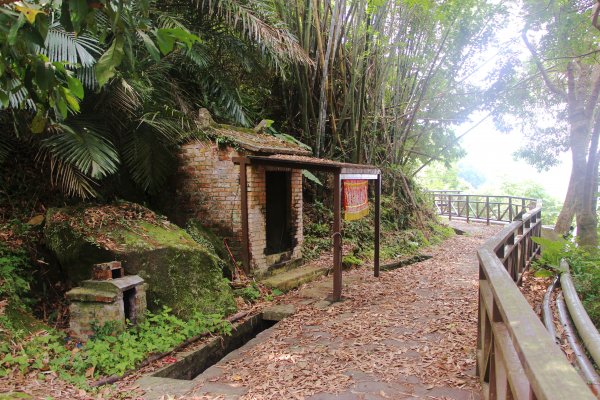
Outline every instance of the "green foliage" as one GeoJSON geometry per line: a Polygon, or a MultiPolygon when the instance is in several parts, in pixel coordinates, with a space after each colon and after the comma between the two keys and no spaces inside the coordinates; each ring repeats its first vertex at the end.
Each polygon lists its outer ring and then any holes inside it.
{"type": "Polygon", "coordinates": [[[21,250],[16,251],[9,249],[0,243],[0,299],[6,299],[11,303],[20,304],[24,303],[25,295],[29,290],[29,286],[31,275],[29,271],[29,267],[28,258],[25,252],[21,250]]]}
{"type": "Polygon", "coordinates": [[[164,308],[159,314],[147,314],[143,322],[116,336],[110,325],[96,328],[96,335],[82,346],[67,347],[63,337],[55,331],[49,331],[42,335],[35,335],[11,349],[6,347],[0,349],[0,364],[6,369],[0,369],[0,377],[6,374],[10,369],[17,368],[24,373],[50,369],[57,372],[64,379],[85,387],[86,378],[108,375],[120,375],[133,368],[150,355],[167,351],[186,340],[207,332],[228,335],[231,331],[231,325],[222,319],[221,315],[207,315],[196,313],[188,320],[182,320],[171,314],[169,308],[164,308]]]}
{"type": "Polygon", "coordinates": [[[455,163],[449,166],[442,164],[444,163],[435,162],[423,169],[417,176],[418,182],[424,187],[431,190],[469,190],[470,188],[469,184],[459,176],[459,170],[457,164],[455,163]]]}
{"type": "Polygon", "coordinates": [[[499,192],[500,194],[507,195],[527,197],[542,200],[543,210],[543,220],[544,224],[554,224],[560,212],[562,205],[561,201],[555,198],[546,191],[543,186],[536,182],[531,180],[525,180],[517,182],[505,180],[501,185],[499,192]]]}
{"type": "Polygon", "coordinates": [[[583,248],[575,245],[572,241],[563,239],[555,241],[540,237],[531,239],[536,243],[540,244],[542,247],[541,257],[533,263],[536,270],[536,276],[540,276],[544,277],[551,276],[565,272],[560,267],[560,262],[563,258],[568,262],[570,269],[577,291],[588,314],[596,326],[600,328],[600,254],[590,252],[583,248]]]}
{"type": "Polygon", "coordinates": [[[541,246],[541,257],[535,261],[535,265],[539,267],[546,267],[556,271],[561,272],[560,265],[561,260],[566,257],[574,251],[575,251],[575,247],[573,243],[564,239],[556,240],[557,241],[541,237],[533,237],[531,240],[541,246]]]}
{"type": "Polygon", "coordinates": [[[344,255],[343,259],[342,260],[342,267],[346,269],[359,266],[363,264],[363,260],[360,259],[355,256],[350,254],[351,255],[344,255]]]}
{"type": "Polygon", "coordinates": [[[254,281],[252,284],[243,288],[238,289],[234,290],[234,295],[241,297],[248,302],[253,303],[258,300],[261,296],[261,292],[254,281]]]}

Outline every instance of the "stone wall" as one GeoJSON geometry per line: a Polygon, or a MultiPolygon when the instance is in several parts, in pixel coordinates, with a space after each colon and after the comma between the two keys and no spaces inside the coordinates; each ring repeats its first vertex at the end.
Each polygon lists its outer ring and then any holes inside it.
{"type": "MultiPolygon", "coordinates": [[[[242,261],[241,244],[242,240],[241,221],[241,194],[239,182],[239,165],[234,164],[232,158],[240,156],[240,152],[230,146],[219,148],[214,142],[196,141],[182,146],[177,189],[177,198],[174,203],[178,211],[176,221],[181,224],[192,218],[196,219],[219,235],[227,239],[230,248],[238,261],[242,261]]],[[[247,170],[248,190],[248,215],[251,258],[251,270],[259,274],[270,266],[265,253],[266,241],[266,170],[283,170],[260,166],[248,166],[247,170]]],[[[302,216],[302,171],[286,169],[291,172],[292,221],[294,230],[292,259],[300,258],[303,239],[302,216]]]]}

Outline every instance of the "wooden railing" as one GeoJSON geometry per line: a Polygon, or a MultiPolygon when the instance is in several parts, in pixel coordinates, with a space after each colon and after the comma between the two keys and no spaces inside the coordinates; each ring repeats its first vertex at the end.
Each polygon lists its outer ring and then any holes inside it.
{"type": "Polygon", "coordinates": [[[441,190],[434,190],[428,192],[435,207],[439,215],[448,216],[449,219],[456,218],[466,219],[469,223],[471,219],[475,220],[484,221],[488,224],[492,221],[509,222],[513,221],[520,213],[523,214],[535,207],[538,200],[532,198],[511,196],[501,196],[479,195],[463,194],[459,191],[441,190]]]}
{"type": "Polygon", "coordinates": [[[537,207],[523,215],[521,220],[510,223],[500,232],[485,243],[478,251],[479,265],[479,311],[477,353],[477,372],[480,378],[485,399],[542,399],[555,400],[564,399],[593,400],[595,397],[562,352],[517,287],[523,272],[541,248],[530,239],[541,234],[541,207],[537,207]]]}

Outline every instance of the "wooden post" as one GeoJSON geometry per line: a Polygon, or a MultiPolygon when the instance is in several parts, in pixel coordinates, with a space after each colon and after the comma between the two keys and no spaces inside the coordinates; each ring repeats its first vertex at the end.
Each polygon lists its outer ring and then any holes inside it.
{"type": "Polygon", "coordinates": [[[243,268],[246,273],[250,273],[250,261],[249,236],[248,210],[247,189],[247,174],[246,167],[249,161],[245,158],[240,158],[239,161],[240,174],[241,208],[242,241],[242,256],[243,268]]]}
{"type": "Polygon", "coordinates": [[[448,215],[450,222],[452,219],[452,196],[450,195],[448,195],[448,215]]]}
{"type": "Polygon", "coordinates": [[[512,197],[509,197],[509,222],[512,222],[513,218],[513,210],[512,197]]]}
{"type": "Polygon", "coordinates": [[[336,171],[334,174],[334,184],[333,207],[334,214],[333,229],[333,248],[334,252],[333,257],[333,301],[341,301],[342,285],[342,273],[341,262],[342,258],[341,249],[342,244],[341,229],[341,187],[340,172],[336,171]]]}
{"type": "Polygon", "coordinates": [[[526,199],[522,198],[521,210],[522,214],[525,214],[526,211],[525,206],[525,200],[526,199]]]}
{"type": "Polygon", "coordinates": [[[469,222],[469,210],[470,212],[469,200],[470,196],[468,195],[467,194],[465,199],[466,215],[466,220],[468,224],[469,222]]]}
{"type": "Polygon", "coordinates": [[[487,225],[490,225],[490,211],[489,196],[486,196],[486,220],[487,225]]]}
{"type": "Polygon", "coordinates": [[[374,249],[374,276],[379,278],[380,272],[380,208],[381,186],[381,174],[378,174],[375,183],[375,216],[374,249]]]}

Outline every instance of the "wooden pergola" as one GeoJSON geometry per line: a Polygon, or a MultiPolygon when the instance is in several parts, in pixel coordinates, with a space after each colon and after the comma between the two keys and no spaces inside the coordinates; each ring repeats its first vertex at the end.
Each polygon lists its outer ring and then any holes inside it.
{"type": "Polygon", "coordinates": [[[253,155],[235,158],[233,162],[240,165],[241,207],[242,241],[243,263],[247,271],[249,270],[250,260],[248,213],[247,173],[246,168],[249,165],[260,165],[284,168],[301,169],[333,173],[334,177],[334,188],[333,205],[334,217],[332,233],[334,254],[333,261],[333,301],[341,301],[342,293],[342,236],[341,232],[342,224],[341,219],[342,197],[341,188],[342,180],[352,179],[375,180],[374,251],[374,276],[379,277],[380,251],[380,208],[381,186],[381,172],[378,168],[368,165],[344,163],[330,160],[304,156],[281,154],[267,156],[253,155]]]}

